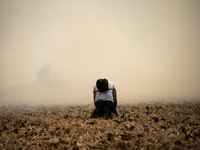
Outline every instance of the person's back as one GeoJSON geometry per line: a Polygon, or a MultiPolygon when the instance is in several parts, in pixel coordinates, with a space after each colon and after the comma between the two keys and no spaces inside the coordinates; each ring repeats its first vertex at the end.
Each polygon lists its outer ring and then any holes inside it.
{"type": "Polygon", "coordinates": [[[117,105],[117,97],[116,88],[114,83],[110,81],[107,82],[108,86],[107,91],[103,91],[103,92],[97,88],[101,85],[98,85],[98,81],[100,80],[103,81],[108,79],[100,79],[98,80],[97,80],[96,84],[93,89],[93,93],[94,103],[96,108],[91,116],[91,118],[94,118],[98,116],[110,116],[111,114],[114,115],[118,116],[116,109],[117,105]]]}

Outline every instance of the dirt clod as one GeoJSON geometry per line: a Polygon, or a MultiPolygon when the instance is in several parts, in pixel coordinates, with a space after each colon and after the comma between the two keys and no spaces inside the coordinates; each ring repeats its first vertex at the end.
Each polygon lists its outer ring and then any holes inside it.
{"type": "Polygon", "coordinates": [[[162,149],[166,150],[171,149],[200,149],[200,102],[188,102],[186,103],[167,103],[165,104],[157,103],[134,105],[119,105],[117,108],[119,114],[119,118],[109,119],[99,118],[93,119],[89,119],[94,107],[87,106],[40,106],[36,107],[10,106],[5,106],[1,107],[0,118],[0,149],[78,149],[82,150],[95,149],[162,149]]]}

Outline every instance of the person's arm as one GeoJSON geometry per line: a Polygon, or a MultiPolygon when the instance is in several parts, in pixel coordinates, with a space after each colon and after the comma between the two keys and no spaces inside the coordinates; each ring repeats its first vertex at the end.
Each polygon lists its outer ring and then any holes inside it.
{"type": "Polygon", "coordinates": [[[94,105],[95,103],[96,91],[94,91],[93,93],[94,105]]]}
{"type": "Polygon", "coordinates": [[[116,89],[113,89],[113,96],[115,107],[117,107],[117,94],[116,89]]]}

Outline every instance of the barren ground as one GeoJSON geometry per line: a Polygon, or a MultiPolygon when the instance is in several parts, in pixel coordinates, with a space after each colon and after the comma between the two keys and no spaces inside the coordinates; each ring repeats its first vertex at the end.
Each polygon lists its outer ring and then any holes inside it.
{"type": "Polygon", "coordinates": [[[0,149],[82,149],[166,149],[200,149],[200,103],[199,99],[194,101],[184,101],[180,102],[160,103],[126,104],[120,104],[117,108],[119,116],[117,119],[107,119],[101,118],[93,119],[89,119],[94,107],[93,105],[75,106],[60,105],[48,106],[0,106],[0,149]]]}

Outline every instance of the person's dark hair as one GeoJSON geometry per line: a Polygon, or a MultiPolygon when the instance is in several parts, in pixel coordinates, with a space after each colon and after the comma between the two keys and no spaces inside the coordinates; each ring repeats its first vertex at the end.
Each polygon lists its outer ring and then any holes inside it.
{"type": "Polygon", "coordinates": [[[108,91],[109,90],[108,81],[106,78],[104,79],[99,79],[96,81],[96,85],[98,89],[98,91],[103,92],[108,91]]]}

